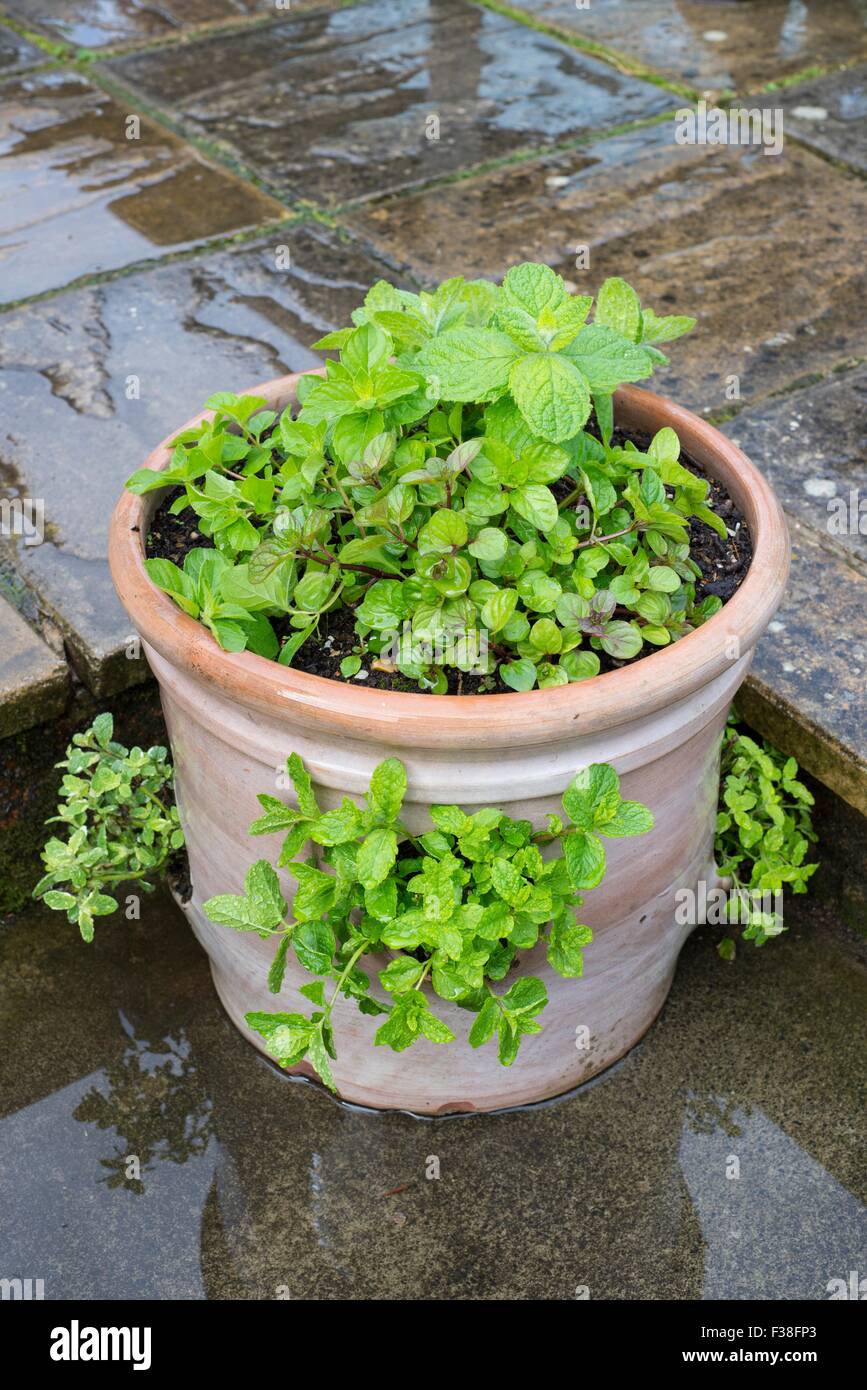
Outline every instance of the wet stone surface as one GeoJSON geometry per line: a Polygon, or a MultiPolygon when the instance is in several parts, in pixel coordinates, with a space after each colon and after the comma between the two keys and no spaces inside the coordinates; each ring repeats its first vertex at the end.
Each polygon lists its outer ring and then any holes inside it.
{"type": "Polygon", "coordinates": [[[759,644],[749,677],[737,700],[747,720],[777,746],[794,755],[804,768],[867,816],[867,578],[844,560],[838,560],[819,543],[812,528],[792,522],[792,564],[787,590],[777,614],[759,644]]]}
{"type": "Polygon", "coordinates": [[[167,266],[10,311],[4,318],[0,355],[0,491],[44,499],[47,528],[44,544],[18,547],[18,568],[64,631],[80,672],[91,690],[103,695],[146,677],[145,663],[126,657],[130,626],[112,588],[106,558],[108,521],[124,481],[165,434],[195,413],[216,389],[241,390],[256,383],[320,363],[308,346],[330,328],[344,323],[383,268],[324,228],[282,227],[272,243],[167,266]],[[281,245],[291,261],[291,269],[276,269],[276,253],[281,245]]]}
{"type": "MultiPolygon", "coordinates": [[[[4,0],[4,10],[22,22],[77,47],[98,48],[113,44],[158,39],[184,32],[199,25],[233,22],[248,16],[275,13],[275,0],[160,0],[159,5],[143,0],[4,0]]],[[[292,7],[322,2],[322,0],[291,0],[292,7]]]]}
{"type": "Polygon", "coordinates": [[[168,66],[159,51],[111,61],[108,70],[150,101],[173,111],[192,131],[218,140],[284,196],[309,198],[330,206],[411,186],[523,150],[553,145],[592,130],[649,117],[673,106],[674,98],[657,87],[623,75],[559,41],[464,0],[377,0],[333,12],[312,11],[263,30],[183,45],[168,66]]]}
{"type": "Polygon", "coordinates": [[[816,81],[799,84],[779,94],[779,104],[784,112],[785,129],[816,150],[856,168],[863,173],[867,171],[867,65],[860,65],[845,72],[832,74],[816,81]]]}
{"type": "Polygon", "coordinates": [[[594,291],[608,275],[623,275],[658,312],[694,314],[699,325],[689,338],[671,345],[671,365],[655,373],[653,388],[706,415],[729,410],[734,390],[744,402],[867,353],[867,278],[862,257],[853,255],[867,217],[867,187],[789,143],[779,156],[764,155],[756,148],[676,145],[673,122],[597,141],[567,154],[496,171],[460,184],[412,194],[353,212],[348,220],[398,265],[433,283],[451,274],[500,278],[508,265],[525,260],[546,261],[573,283],[576,291],[594,291]],[[576,254],[589,247],[589,269],[576,269],[576,254]]]}
{"type": "Polygon", "coordinates": [[[0,597],[0,738],[54,717],[64,706],[68,689],[69,679],[65,660],[51,651],[5,598],[0,597]]]}
{"type": "Polygon", "coordinates": [[[867,368],[863,367],[828,378],[819,384],[746,409],[721,427],[763,471],[788,511],[820,533],[831,548],[842,550],[867,576],[867,368]]]}
{"type": "Polygon", "coordinates": [[[579,9],[572,0],[513,0],[514,6],[545,22],[559,26],[584,39],[609,46],[672,79],[677,79],[703,91],[729,89],[750,91],[770,80],[796,73],[814,65],[848,61],[859,53],[867,53],[867,23],[863,6],[856,0],[738,0],[630,0],[595,0],[579,9]]]}
{"type": "Polygon", "coordinates": [[[746,948],[731,968],[717,960],[712,929],[700,930],[686,945],[668,1004],[644,1042],[611,1072],[568,1101],[521,1113],[422,1123],[405,1116],[355,1113],[282,1076],[236,1034],[217,1002],[204,958],[177,910],[161,895],[143,900],[141,922],[103,921],[89,949],[57,914],[31,912],[0,934],[0,1033],[4,1054],[17,1059],[0,1080],[0,1213],[8,1268],[40,1270],[47,1298],[572,1299],[583,1285],[594,1299],[826,1299],[828,1281],[862,1267],[865,1237],[862,1114],[867,975],[863,948],[848,945],[809,898],[786,903],[787,937],[760,951],[746,948]],[[125,1159],[133,1153],[141,1160],[141,1180],[126,1179],[125,1159]],[[741,1161],[739,1182],[726,1176],[732,1153],[741,1161]]]}
{"type": "Polygon", "coordinates": [[[4,27],[0,27],[0,79],[19,71],[31,68],[48,60],[50,56],[12,30],[4,27]]]}
{"type": "Polygon", "coordinates": [[[282,206],[229,174],[201,161],[187,145],[142,119],[137,139],[126,139],[128,110],[77,76],[53,71],[8,82],[0,87],[0,255],[3,300],[7,302],[63,286],[78,277],[115,268],[281,217],[282,206]]]}

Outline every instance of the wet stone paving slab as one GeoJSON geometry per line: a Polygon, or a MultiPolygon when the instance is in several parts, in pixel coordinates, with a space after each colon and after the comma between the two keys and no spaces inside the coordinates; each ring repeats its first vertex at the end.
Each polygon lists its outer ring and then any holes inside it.
{"type": "Polygon", "coordinates": [[[832,376],[814,387],[790,393],[745,410],[724,425],[723,429],[761,468],[788,512],[826,537],[829,547],[842,548],[850,560],[867,576],[867,367],[832,376]]]}
{"type": "Polygon", "coordinates": [[[31,68],[45,62],[50,56],[12,30],[4,27],[0,27],[0,79],[22,70],[31,68]]]}
{"type": "Polygon", "coordinates": [[[513,0],[513,6],[540,21],[566,29],[586,41],[604,44],[668,77],[703,91],[751,91],[771,80],[795,74],[813,65],[840,63],[867,52],[867,14],[859,0],[740,0],[597,0],[577,6],[574,0],[513,0]]]}
{"type": "Polygon", "coordinates": [[[50,720],[62,710],[66,701],[69,684],[68,670],[63,656],[52,652],[4,596],[0,595],[0,739],[34,722],[50,720]]]}
{"type": "Polygon", "coordinates": [[[711,928],[698,931],[683,950],[669,1002],[645,1040],[617,1066],[569,1100],[518,1113],[422,1122],[403,1116],[351,1112],[309,1086],[291,1083],[244,1041],[221,1012],[203,955],[177,909],[161,894],[143,900],[141,922],[103,921],[91,948],[57,914],[30,912],[0,934],[0,1045],[20,1060],[0,1080],[0,1216],[8,1267],[40,1270],[47,1298],[574,1299],[584,1287],[592,1299],[826,1299],[829,1280],[861,1267],[865,1238],[863,1153],[853,1117],[862,1109],[867,981],[863,947],[850,946],[811,899],[787,903],[787,936],[762,950],[745,949],[732,967],[718,961],[711,928]],[[141,1179],[126,1178],[128,1155],[141,1158],[141,1179]],[[727,1179],[731,1152],[740,1157],[742,1181],[727,1179]]]}
{"type": "Polygon", "coordinates": [[[703,414],[716,414],[867,353],[867,274],[862,257],[853,254],[867,220],[867,186],[790,143],[776,157],[749,146],[725,148],[676,144],[673,121],[629,134],[603,139],[563,155],[494,171],[465,183],[414,193],[352,212],[347,219],[396,265],[431,283],[453,274],[500,278],[508,265],[527,259],[548,262],[578,289],[591,292],[609,275],[622,275],[657,312],[693,313],[699,324],[687,341],[671,346],[671,365],[654,375],[654,388],[703,414]]]}
{"type": "Polygon", "coordinates": [[[138,127],[127,124],[132,113],[77,75],[55,72],[20,77],[0,86],[0,296],[6,302],[58,288],[83,275],[98,273],[263,223],[283,215],[282,206],[228,173],[200,160],[188,146],[143,118],[138,127]]]}
{"type": "Polygon", "coordinates": [[[173,112],[191,131],[217,140],[287,198],[309,198],[330,206],[415,185],[524,150],[555,145],[591,130],[616,126],[672,108],[677,98],[653,85],[621,74],[557,40],[465,0],[376,0],[338,11],[305,13],[267,29],[183,45],[168,66],[159,52],[130,56],[108,63],[108,71],[152,103],[173,112]]]}
{"type": "MultiPolygon", "coordinates": [[[[78,48],[95,49],[109,45],[166,38],[209,23],[231,23],[250,16],[273,15],[278,7],[277,0],[161,0],[158,5],[142,0],[102,0],[96,5],[93,0],[5,0],[1,8],[21,22],[78,48]]],[[[289,0],[293,9],[324,0],[289,0]]]]}
{"type": "Polygon", "coordinates": [[[323,227],[283,227],[269,244],[219,253],[137,274],[6,313],[0,345],[0,492],[44,500],[46,535],[44,544],[18,547],[18,567],[65,633],[82,676],[101,695],[145,677],[144,662],[125,658],[130,625],[113,590],[105,557],[108,521],[124,481],[169,429],[182,425],[216,389],[240,390],[271,378],[320,364],[309,345],[325,332],[345,322],[384,268],[323,227]]]}
{"type": "Polygon", "coordinates": [[[822,546],[812,527],[792,523],[792,567],[784,600],[756,650],[748,682],[737,701],[747,720],[774,744],[795,756],[804,768],[867,816],[867,622],[867,577],[822,546]]]}
{"type": "Polygon", "coordinates": [[[867,172],[867,65],[860,65],[845,72],[833,74],[813,82],[801,83],[773,97],[783,109],[785,128],[800,140],[823,154],[853,167],[863,173],[867,172]]]}

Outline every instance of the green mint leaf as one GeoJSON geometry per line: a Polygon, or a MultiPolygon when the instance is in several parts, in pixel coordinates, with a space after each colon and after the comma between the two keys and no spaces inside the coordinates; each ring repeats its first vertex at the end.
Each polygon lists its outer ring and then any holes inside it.
{"type": "Polygon", "coordinates": [[[633,836],[646,833],[652,829],[654,824],[654,817],[647,807],[638,802],[622,801],[612,818],[603,823],[598,824],[596,828],[600,834],[610,837],[618,837],[633,836]]]}
{"type": "Polygon", "coordinates": [[[507,334],[491,329],[455,329],[439,335],[426,344],[417,357],[416,364],[438,397],[450,401],[487,401],[508,384],[510,367],[521,356],[521,350],[507,334]]]}
{"type": "Polygon", "coordinates": [[[523,310],[535,321],[545,309],[554,311],[567,299],[567,292],[563,279],[547,265],[526,262],[510,268],[503,281],[503,296],[507,303],[523,310]]]}
{"type": "Polygon", "coordinates": [[[267,979],[269,992],[278,994],[281,990],[285,974],[287,952],[290,942],[290,937],[288,933],[280,939],[269,970],[267,979]]]}
{"type": "Polygon", "coordinates": [[[373,888],[387,877],[395,861],[397,853],[397,838],[394,830],[386,828],[376,828],[369,833],[359,848],[357,859],[358,880],[365,889],[373,888]]]}
{"type": "Polygon", "coordinates": [[[368,796],[368,803],[371,811],[380,821],[390,824],[399,816],[407,788],[406,770],[402,762],[396,758],[389,758],[381,763],[372,774],[368,796]]]}
{"type": "Polygon", "coordinates": [[[305,817],[318,818],[321,813],[315,796],[312,789],[312,782],[311,778],[298,754],[293,753],[288,756],[286,765],[297,797],[300,811],[305,817]]]}
{"type": "Polygon", "coordinates": [[[265,1040],[267,1051],[284,1067],[296,1065],[305,1056],[315,1029],[310,1020],[297,1013],[279,1013],[271,1014],[252,1012],[245,1014],[245,1022],[265,1040]]]}
{"type": "Polygon", "coordinates": [[[583,947],[592,941],[591,929],[566,918],[557,922],[552,926],[547,949],[547,958],[552,968],[565,978],[579,978],[583,973],[583,947]]]}
{"type": "Polygon", "coordinates": [[[509,389],[530,429],[538,436],[555,443],[574,437],[588,418],[591,407],[590,392],[587,379],[571,360],[559,354],[535,353],[523,357],[512,367],[509,377],[509,389]]]}
{"type": "Polygon", "coordinates": [[[576,828],[589,831],[612,819],[620,804],[619,779],[613,768],[607,764],[592,764],[577,773],[564,794],[562,800],[563,807],[576,828]]]}
{"type": "Polygon", "coordinates": [[[312,974],[326,974],[330,972],[332,959],[337,948],[334,934],[330,926],[322,920],[308,920],[298,924],[292,933],[291,942],[300,964],[312,974]]]}
{"type": "Polygon", "coordinates": [[[627,282],[618,277],[611,277],[604,282],[597,295],[595,322],[612,328],[629,340],[637,342],[641,336],[642,318],[640,302],[637,294],[627,282]]]}
{"type": "Polygon", "coordinates": [[[594,395],[610,395],[624,382],[637,381],[652,375],[653,363],[647,350],[631,342],[614,330],[602,324],[595,323],[584,328],[561,353],[579,370],[594,395]]]}
{"type": "Polygon", "coordinates": [[[596,834],[582,830],[576,830],[565,835],[562,839],[563,852],[569,875],[575,889],[580,891],[597,887],[604,877],[606,864],[604,847],[596,834]]]}

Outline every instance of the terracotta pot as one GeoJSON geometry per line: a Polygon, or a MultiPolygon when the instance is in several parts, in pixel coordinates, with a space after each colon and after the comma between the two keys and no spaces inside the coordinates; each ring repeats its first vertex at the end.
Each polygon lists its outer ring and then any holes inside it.
{"type": "MultiPolygon", "coordinates": [[[[524,955],[519,969],[543,977],[550,997],[541,1034],[526,1040],[512,1068],[500,1067],[493,1043],[475,1052],[464,1042],[473,1016],[437,998],[434,1007],[458,1036],[448,1047],[421,1041],[402,1054],[372,1044],[377,1022],[342,1000],[335,1011],[336,1079],[341,1097],[364,1105],[426,1113],[492,1109],[541,1100],[575,1087],[621,1057],[646,1031],[664,1002],[687,929],[674,921],[675,890],[716,879],[712,853],[721,735],[730,703],[747,671],[754,645],[778,606],[787,576],[789,543],[782,511],[763,476],[732,443],[700,418],[651,393],[628,386],[616,394],[617,423],[645,432],[674,426],[686,451],[724,483],[750,525],[755,553],[748,575],[731,601],[702,628],[632,665],[582,683],[534,692],[465,697],[385,692],[323,679],[245,653],[229,654],[148,579],[143,566],[144,537],[160,493],[140,498],[125,492],[114,513],[110,541],[111,574],[159,684],[174,755],[177,797],[188,846],[193,892],[185,911],[210,960],[216,988],[232,1020],[256,1047],[262,1042],[243,1022],[246,1011],[296,1010],[303,1004],[296,987],[310,977],[290,963],[281,996],[269,995],[265,978],[274,944],[209,923],[200,903],[216,893],[241,891],[245,871],[258,857],[276,858],[281,837],[251,839],[245,831],[259,811],[256,794],[287,786],[280,774],[291,750],[303,756],[324,807],[336,806],[345,793],[359,799],[373,769],[386,755],[400,756],[408,771],[407,823],[412,830],[427,827],[428,804],[457,801],[469,812],[489,804],[541,826],[577,769],[597,760],[611,763],[621,776],[624,796],[647,803],[655,815],[655,830],[637,839],[607,840],[608,873],[601,887],[587,894],[580,916],[594,931],[582,981],[565,981],[548,967],[542,946],[524,955]]],[[[277,410],[292,401],[297,375],[253,388],[277,410]]],[[[158,470],[168,464],[169,444],[174,431],[146,462],[158,470]]],[[[289,899],[295,881],[284,874],[284,891],[289,899]]]]}

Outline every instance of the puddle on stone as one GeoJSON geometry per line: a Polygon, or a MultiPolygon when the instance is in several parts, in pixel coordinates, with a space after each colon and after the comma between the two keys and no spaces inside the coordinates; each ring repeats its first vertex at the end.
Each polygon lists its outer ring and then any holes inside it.
{"type": "Polygon", "coordinates": [[[53,72],[8,81],[0,90],[0,226],[0,301],[10,301],[61,286],[80,276],[113,269],[150,256],[255,225],[282,214],[279,205],[227,173],[203,162],[176,138],[141,119],[137,138],[126,138],[136,116],[77,76],[53,72]]]}
{"type": "Polygon", "coordinates": [[[826,1298],[828,1282],[864,1267],[863,1064],[867,982],[862,949],[849,946],[811,900],[792,900],[787,939],[724,967],[703,933],[686,944],[669,1004],[648,1036],[610,1075],[568,1101],[523,1112],[422,1123],[401,1115],[359,1115],[277,1074],[232,1028],[217,1002],[204,957],[166,894],[143,898],[141,922],[102,922],[94,945],[86,948],[59,915],[33,909],[0,932],[0,1044],[5,1063],[0,1091],[0,1214],[4,1276],[44,1278],[46,1298],[571,1298],[585,1285],[593,1298],[826,1298]],[[141,1176],[126,1176],[135,1155],[141,1176]]]}
{"type": "MultiPolygon", "coordinates": [[[[160,0],[159,5],[147,0],[6,0],[4,8],[24,23],[34,25],[77,47],[98,48],[111,44],[164,38],[203,24],[235,21],[251,15],[274,13],[274,0],[160,0]]],[[[299,0],[304,4],[310,4],[310,0],[299,0]]]]}
{"type": "Polygon", "coordinates": [[[656,114],[672,105],[670,94],[621,73],[536,30],[463,0],[375,0],[332,12],[312,11],[263,29],[183,45],[168,66],[160,53],[133,55],[108,63],[110,70],[153,102],[173,109],[194,131],[223,139],[243,162],[288,196],[311,198],[330,205],[392,191],[527,149],[553,144],[584,132],[656,114]]]}
{"type": "Polygon", "coordinates": [[[598,0],[578,8],[573,0],[517,0],[518,7],[539,19],[571,31],[585,39],[608,45],[665,75],[704,90],[734,88],[739,92],[749,91],[770,80],[798,72],[810,66],[845,61],[867,51],[867,15],[858,0],[719,0],[709,5],[706,0],[598,0]]]}

